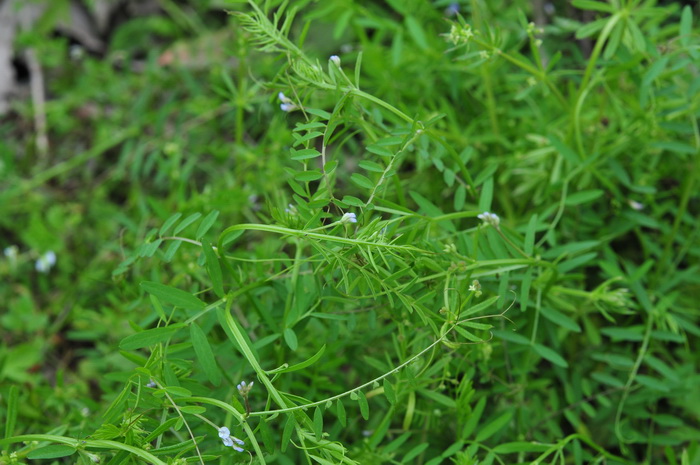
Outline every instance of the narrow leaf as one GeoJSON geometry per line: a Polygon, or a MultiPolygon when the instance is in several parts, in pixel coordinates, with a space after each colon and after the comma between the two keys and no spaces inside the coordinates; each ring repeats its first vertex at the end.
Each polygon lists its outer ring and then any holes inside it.
{"type": "Polygon", "coordinates": [[[195,235],[195,239],[200,240],[204,236],[213,225],[218,217],[220,211],[213,210],[206,216],[200,225],[195,235]]]}
{"type": "Polygon", "coordinates": [[[197,212],[190,215],[186,218],[174,229],[173,234],[177,234],[186,228],[197,220],[202,216],[201,213],[197,212]]]}
{"type": "Polygon", "coordinates": [[[291,437],[296,425],[296,421],[293,414],[289,414],[283,432],[281,444],[281,451],[285,452],[290,441],[291,437]]]}
{"type": "Polygon", "coordinates": [[[319,440],[322,438],[323,424],[323,413],[320,407],[318,406],[314,410],[313,427],[313,431],[315,435],[317,440],[319,440]]]}
{"type": "Polygon", "coordinates": [[[513,410],[509,410],[493,420],[481,429],[477,435],[475,441],[479,443],[484,441],[500,431],[509,423],[513,415],[514,411],[513,410]]]}
{"type": "Polygon", "coordinates": [[[181,326],[166,326],[168,327],[157,328],[146,330],[126,337],[120,342],[119,347],[124,350],[132,350],[151,346],[169,340],[175,332],[181,328],[181,326]]]}
{"type": "Polygon", "coordinates": [[[202,301],[188,292],[169,286],[160,283],[148,281],[144,281],[140,285],[145,291],[157,297],[162,301],[186,309],[201,310],[207,305],[202,301]]]}
{"type": "Polygon", "coordinates": [[[568,364],[564,358],[552,349],[541,344],[535,343],[533,346],[534,350],[542,357],[556,365],[564,368],[568,367],[568,364]]]}
{"type": "Polygon", "coordinates": [[[203,370],[209,380],[213,385],[218,386],[221,381],[221,373],[215,359],[214,355],[207,338],[203,331],[196,323],[192,323],[190,327],[190,333],[191,339],[197,358],[200,363],[203,370]]]}
{"type": "Polygon", "coordinates": [[[207,240],[202,240],[202,247],[206,260],[206,269],[211,280],[214,291],[218,297],[223,298],[224,296],[223,281],[223,277],[221,268],[218,257],[211,244],[207,240]]]}
{"type": "Polygon", "coordinates": [[[7,398],[7,408],[5,428],[5,438],[8,438],[14,435],[14,431],[16,423],[18,408],[18,387],[14,384],[10,386],[7,398]]]}
{"type": "Polygon", "coordinates": [[[336,411],[338,419],[341,425],[344,427],[346,426],[346,413],[345,408],[341,400],[339,398],[336,403],[336,411]]]}
{"type": "Polygon", "coordinates": [[[369,416],[369,408],[367,400],[365,394],[361,391],[357,391],[358,401],[362,417],[366,420],[368,420],[369,416]]]}
{"type": "Polygon", "coordinates": [[[182,213],[176,213],[170,217],[165,222],[161,227],[159,231],[159,235],[161,236],[165,234],[180,218],[182,215],[182,213]]]}
{"type": "Polygon", "coordinates": [[[286,328],[283,334],[285,341],[290,349],[294,351],[296,350],[298,346],[298,342],[296,334],[293,329],[289,328],[286,328]]]}
{"type": "Polygon", "coordinates": [[[385,378],[383,382],[384,392],[385,395],[390,404],[395,404],[396,400],[396,394],[394,389],[391,383],[388,379],[389,378],[385,378]]]}
{"type": "Polygon", "coordinates": [[[49,446],[43,447],[32,451],[28,453],[27,458],[34,460],[39,459],[51,459],[69,456],[75,453],[77,451],[74,447],[66,445],[51,445],[49,446]]]}
{"type": "Polygon", "coordinates": [[[277,373],[286,373],[300,370],[305,368],[313,364],[318,361],[325,351],[327,345],[323,345],[317,353],[310,358],[302,362],[285,368],[281,368],[269,371],[268,374],[277,373]]]}

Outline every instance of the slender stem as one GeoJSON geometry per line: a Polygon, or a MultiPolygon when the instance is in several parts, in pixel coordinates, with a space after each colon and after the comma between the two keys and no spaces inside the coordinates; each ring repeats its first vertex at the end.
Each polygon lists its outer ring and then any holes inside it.
{"type": "Polygon", "coordinates": [[[89,448],[115,450],[123,450],[139,457],[145,461],[157,465],[165,465],[167,464],[156,457],[156,456],[140,448],[119,442],[110,440],[92,440],[88,439],[82,440],[61,436],[45,434],[27,434],[0,439],[0,445],[21,442],[39,441],[40,442],[50,442],[68,445],[77,448],[89,448]]]}
{"type": "Polygon", "coordinates": [[[218,248],[223,249],[223,239],[229,234],[235,231],[242,230],[253,230],[269,232],[297,237],[314,239],[345,244],[349,245],[370,246],[396,250],[400,250],[408,252],[430,253],[414,246],[400,245],[349,238],[345,237],[320,234],[303,230],[292,229],[280,226],[261,224],[238,224],[230,227],[224,230],[219,237],[218,248]]]}

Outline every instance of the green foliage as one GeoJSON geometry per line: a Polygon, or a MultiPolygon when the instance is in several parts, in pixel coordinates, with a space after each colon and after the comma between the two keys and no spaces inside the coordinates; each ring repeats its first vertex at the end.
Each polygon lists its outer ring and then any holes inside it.
{"type": "MultiPolygon", "coordinates": [[[[212,60],[204,71],[185,66],[162,67],[157,53],[149,53],[140,73],[125,70],[117,61],[140,55],[139,44],[153,34],[197,48],[187,34],[207,35],[203,9],[190,18],[173,2],[165,2],[168,15],[127,23],[112,38],[120,53],[102,60],[87,58],[71,81],[69,65],[60,62],[47,117],[56,145],[49,160],[16,157],[22,138],[4,140],[0,224],[12,244],[0,266],[7,311],[0,318],[9,332],[0,345],[0,401],[5,427],[1,463],[29,459],[161,463],[192,462],[362,464],[397,463],[699,463],[698,355],[689,349],[698,343],[698,178],[700,174],[698,30],[692,9],[645,2],[573,1],[576,11],[589,10],[586,23],[557,13],[543,28],[530,22],[530,2],[471,2],[445,21],[445,2],[329,2],[251,2],[230,12],[225,28],[237,31],[225,47],[236,63],[212,60]],[[31,267],[49,249],[57,254],[46,273],[31,267]],[[225,446],[229,434],[244,441],[243,454],[225,446]],[[98,112],[86,125],[79,110],[98,112]],[[64,353],[82,343],[80,357],[64,353]]],[[[20,127],[4,122],[0,131],[21,134],[20,127]]]]}

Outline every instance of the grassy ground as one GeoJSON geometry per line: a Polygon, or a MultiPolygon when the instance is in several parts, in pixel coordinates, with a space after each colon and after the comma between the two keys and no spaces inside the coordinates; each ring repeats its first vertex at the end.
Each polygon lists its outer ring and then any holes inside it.
{"type": "Polygon", "coordinates": [[[46,79],[46,151],[36,144],[36,102],[20,99],[0,122],[0,340],[0,410],[4,434],[0,463],[176,463],[212,461],[220,463],[499,464],[523,463],[700,464],[700,407],[698,339],[700,87],[697,10],[674,3],[573,1],[539,8],[537,2],[462,2],[458,10],[445,1],[375,2],[163,2],[160,14],[129,19],[112,31],[104,55],[77,54],[68,39],[52,34],[53,16],[18,40],[18,47],[35,51],[46,79]]]}

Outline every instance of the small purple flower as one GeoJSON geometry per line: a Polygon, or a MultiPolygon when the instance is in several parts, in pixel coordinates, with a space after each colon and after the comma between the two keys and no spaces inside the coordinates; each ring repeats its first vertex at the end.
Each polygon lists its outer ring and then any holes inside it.
{"type": "Polygon", "coordinates": [[[336,66],[340,67],[341,63],[341,62],[340,58],[336,55],[333,55],[330,57],[330,61],[334,63],[336,66]]]}
{"type": "Polygon", "coordinates": [[[445,13],[446,15],[451,17],[457,15],[459,12],[460,6],[458,2],[453,2],[446,8],[445,13]]]}

